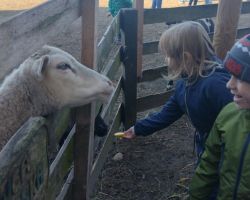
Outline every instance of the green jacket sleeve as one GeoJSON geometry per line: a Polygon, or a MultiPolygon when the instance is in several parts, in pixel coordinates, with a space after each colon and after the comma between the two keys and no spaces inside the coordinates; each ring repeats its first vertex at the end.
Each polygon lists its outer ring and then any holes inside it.
{"type": "Polygon", "coordinates": [[[218,131],[216,123],[215,123],[212,129],[206,142],[206,146],[200,162],[191,181],[190,186],[190,199],[193,200],[204,200],[208,199],[211,194],[213,189],[218,181],[218,169],[220,160],[222,144],[219,131],[218,131]]]}

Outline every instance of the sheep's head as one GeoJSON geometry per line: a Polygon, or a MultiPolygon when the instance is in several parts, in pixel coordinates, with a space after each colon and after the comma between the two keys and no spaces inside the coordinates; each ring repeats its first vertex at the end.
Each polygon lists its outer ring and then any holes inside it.
{"type": "Polygon", "coordinates": [[[33,60],[32,67],[32,72],[35,78],[43,84],[44,84],[51,94],[60,102],[60,106],[77,106],[86,104],[98,99],[106,102],[110,96],[114,88],[112,82],[106,77],[92,70],[81,64],[73,57],[69,54],[62,50],[54,47],[48,46],[44,46],[41,50],[31,56],[29,60],[33,60]]]}

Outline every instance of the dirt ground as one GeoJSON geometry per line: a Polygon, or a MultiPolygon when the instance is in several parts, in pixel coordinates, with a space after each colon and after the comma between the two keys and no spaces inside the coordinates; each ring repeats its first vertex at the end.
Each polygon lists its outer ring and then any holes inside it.
{"type": "MultiPolygon", "coordinates": [[[[195,156],[193,153],[193,134],[194,130],[185,116],[169,127],[150,136],[146,137],[139,137],[132,140],[115,140],[114,149],[110,152],[96,187],[92,200],[152,200],[185,199],[187,198],[188,185],[194,169],[194,164],[195,156]],[[122,153],[123,157],[120,161],[116,161],[112,158],[118,153],[122,153]]],[[[80,58],[80,18],[66,30],[55,38],[48,44],[57,46],[69,52],[78,59],[80,58]]],[[[144,96],[156,92],[161,92],[166,90],[166,84],[165,79],[161,78],[153,82],[142,83],[138,85],[138,96],[144,96]]],[[[144,41],[151,41],[159,38],[163,30],[168,27],[164,24],[155,24],[144,26],[144,41]]],[[[98,41],[104,33],[108,24],[111,22],[112,18],[108,13],[106,8],[99,8],[97,22],[98,36],[98,41]]],[[[158,54],[143,56],[143,67],[146,68],[160,66],[163,64],[164,60],[162,56],[158,54]]],[[[139,119],[146,116],[148,113],[157,111],[161,108],[137,114],[139,119]]],[[[245,22],[249,20],[249,16],[240,21],[240,26],[245,26],[245,22]]],[[[1,6],[3,1],[12,2],[8,0],[0,0],[1,6]]],[[[170,0],[163,0],[163,3],[172,1],[170,0]]]]}

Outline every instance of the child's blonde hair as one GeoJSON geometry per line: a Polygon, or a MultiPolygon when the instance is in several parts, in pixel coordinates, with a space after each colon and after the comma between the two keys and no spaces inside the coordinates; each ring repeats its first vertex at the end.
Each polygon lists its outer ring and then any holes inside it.
{"type": "Polygon", "coordinates": [[[171,60],[169,68],[169,76],[172,78],[176,78],[183,74],[187,76],[188,79],[196,80],[200,76],[204,76],[203,72],[205,69],[212,68],[216,62],[212,58],[215,54],[212,44],[208,35],[204,28],[199,23],[191,21],[187,21],[182,23],[175,25],[170,28],[163,33],[160,39],[159,46],[160,50],[165,54],[166,54],[166,58],[170,58],[171,60]]]}

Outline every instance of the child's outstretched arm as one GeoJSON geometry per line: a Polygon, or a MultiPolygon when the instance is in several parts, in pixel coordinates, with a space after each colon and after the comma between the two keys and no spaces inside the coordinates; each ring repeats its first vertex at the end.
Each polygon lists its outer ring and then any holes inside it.
{"type": "Polygon", "coordinates": [[[147,117],[141,120],[137,121],[135,125],[134,126],[134,131],[137,136],[147,136],[168,126],[180,118],[184,113],[181,109],[177,102],[175,94],[166,102],[166,103],[160,111],[150,115],[147,117]]]}
{"type": "Polygon", "coordinates": [[[215,192],[216,188],[218,188],[218,179],[219,181],[218,169],[220,161],[221,149],[223,144],[222,144],[219,133],[216,128],[216,122],[206,142],[206,148],[201,158],[201,160],[190,183],[190,200],[202,200],[209,199],[213,192],[215,192]]]}

